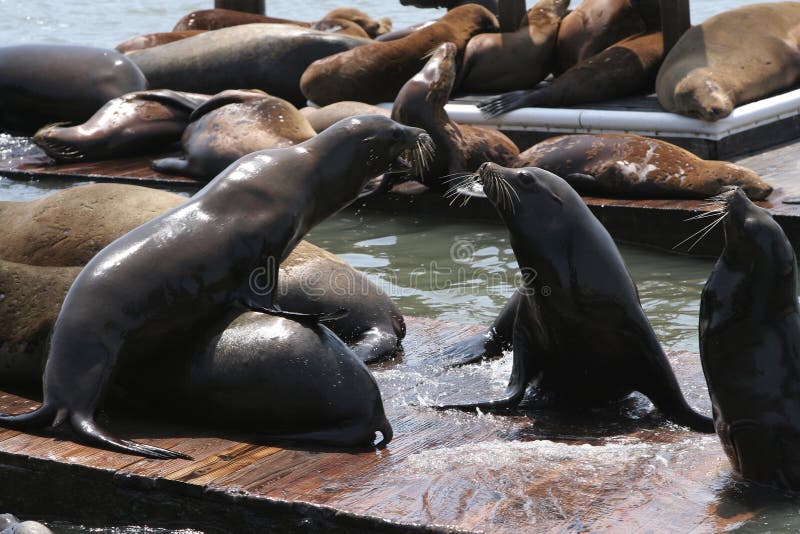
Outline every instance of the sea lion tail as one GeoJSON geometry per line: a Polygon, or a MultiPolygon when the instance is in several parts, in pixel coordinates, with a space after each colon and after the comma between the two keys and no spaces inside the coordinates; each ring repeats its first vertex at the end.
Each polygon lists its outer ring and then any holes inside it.
{"type": "Polygon", "coordinates": [[[96,425],[92,418],[74,412],[69,414],[70,423],[73,429],[78,435],[89,443],[120,452],[156,459],[179,459],[194,460],[191,456],[165,449],[116,438],[105,432],[96,425]]]}
{"type": "Polygon", "coordinates": [[[58,411],[54,405],[45,402],[42,406],[30,412],[16,415],[0,415],[0,426],[18,430],[41,428],[51,424],[56,427],[55,421],[58,411]]]}

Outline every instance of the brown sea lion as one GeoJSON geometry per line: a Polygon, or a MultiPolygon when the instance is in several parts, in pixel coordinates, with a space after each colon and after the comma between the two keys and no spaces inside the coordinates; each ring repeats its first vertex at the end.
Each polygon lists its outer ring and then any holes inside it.
{"type": "Polygon", "coordinates": [[[352,116],[368,114],[376,114],[390,116],[392,111],[386,109],[365,103],[350,101],[341,101],[320,108],[306,107],[299,110],[306,118],[314,130],[318,133],[323,131],[340,120],[352,116]]]}
{"type": "Polygon", "coordinates": [[[591,57],[627,37],[637,34],[660,30],[660,20],[652,20],[647,16],[651,13],[660,13],[657,0],[585,0],[562,20],[559,30],[556,48],[555,73],[559,74],[582,61],[591,57]]]}
{"type": "Polygon", "coordinates": [[[514,91],[485,100],[477,106],[489,117],[525,107],[551,107],[570,106],[650,93],[654,90],[656,76],[663,59],[663,36],[660,31],[646,34],[629,37],[599,53],[575,65],[549,83],[541,87],[529,90],[514,91]]]}
{"type": "MultiPolygon", "coordinates": [[[[184,196],[149,188],[119,184],[91,184],[66,189],[29,202],[0,202],[0,227],[6,228],[0,244],[0,259],[34,268],[43,267],[59,267],[80,268],[90,261],[98,252],[117,238],[177,206],[186,200],[184,196]]],[[[346,317],[332,321],[328,326],[347,343],[359,357],[368,362],[384,359],[396,353],[406,330],[402,316],[388,296],[362,273],[354,269],[335,255],[302,240],[281,265],[277,300],[286,308],[309,313],[331,313],[343,307],[351,311],[346,317]]],[[[59,308],[52,308],[52,294],[45,292],[35,299],[27,299],[30,292],[23,283],[30,280],[24,268],[16,278],[10,276],[21,302],[27,302],[27,312],[20,312],[13,307],[7,309],[9,315],[0,315],[0,323],[12,331],[16,329],[14,316],[26,319],[20,323],[28,334],[12,335],[14,343],[35,343],[31,330],[41,332],[40,324],[52,325],[59,308]]],[[[56,274],[37,271],[30,275],[47,278],[56,274]]],[[[31,285],[31,290],[42,287],[39,283],[31,285]]],[[[56,301],[63,301],[63,293],[56,301]]]]}
{"type": "Polygon", "coordinates": [[[370,38],[367,32],[359,25],[349,20],[337,18],[324,18],[311,24],[312,29],[333,33],[338,33],[366,39],[370,38]]]}
{"type": "Polygon", "coordinates": [[[205,179],[212,178],[242,156],[260,150],[271,148],[283,148],[297,144],[313,137],[316,133],[302,114],[291,103],[256,90],[244,91],[230,90],[217,94],[193,112],[181,139],[181,143],[184,154],[182,158],[165,158],[154,161],[152,167],[160,172],[180,174],[205,179]]]}
{"type": "Polygon", "coordinates": [[[247,24],[257,23],[286,24],[309,27],[311,23],[299,21],[279,18],[269,17],[262,15],[227,9],[205,9],[191,12],[180,19],[173,28],[172,32],[191,30],[213,30],[247,24]]]}
{"type": "Polygon", "coordinates": [[[436,20],[431,20],[395,30],[388,31],[379,35],[374,40],[384,42],[393,41],[404,38],[417,31],[430,26],[436,23],[436,20]]]}
{"type": "Polygon", "coordinates": [[[187,30],[185,31],[179,31],[156,33],[147,34],[134,37],[122,42],[114,48],[121,53],[126,53],[134,51],[153,47],[187,38],[204,32],[208,30],[187,30]]]}
{"type": "Polygon", "coordinates": [[[456,74],[456,47],[451,43],[444,43],[436,49],[422,70],[403,86],[397,96],[392,111],[392,118],[401,123],[426,129],[434,141],[435,151],[423,172],[414,177],[429,187],[440,188],[447,185],[446,177],[459,173],[473,172],[485,161],[494,161],[506,164],[514,161],[519,152],[518,147],[498,130],[467,125],[460,125],[451,120],[444,108],[449,99],[456,74]]]}
{"type": "Polygon", "coordinates": [[[162,152],[166,146],[178,142],[190,120],[191,113],[199,106],[209,100],[210,96],[191,93],[183,93],[164,89],[130,93],[108,102],[83,124],[68,127],[57,124],[42,128],[34,136],[34,142],[56,161],[89,161],[109,159],[151,152],[162,152]]]}
{"type": "Polygon", "coordinates": [[[540,0],[528,11],[519,28],[515,32],[484,34],[473,37],[468,43],[456,87],[462,91],[496,92],[533,87],[549,75],[552,69],[553,54],[560,23],[567,11],[569,0],[540,0]]]}
{"type": "MultiPolygon", "coordinates": [[[[312,227],[355,200],[369,180],[392,169],[420,144],[430,142],[424,131],[398,124],[382,116],[363,116],[343,121],[297,147],[261,151],[242,158],[184,203],[117,239],[101,251],[84,268],[70,288],[55,323],[43,381],[43,404],[31,413],[0,415],[0,425],[22,429],[38,428],[66,422],[81,440],[110,449],[159,459],[188,458],[183,454],[116,437],[95,422],[95,415],[115,371],[148,362],[170,361],[171,352],[162,352],[165,340],[189,336],[237,309],[254,311],[292,319],[312,327],[330,317],[283,311],[275,307],[279,265],[312,227]],[[256,272],[264,275],[255,281],[256,272]]],[[[338,380],[333,372],[330,383],[338,380]]]]}
{"type": "Polygon", "coordinates": [[[752,170],[726,162],[701,159],[684,149],[663,141],[630,134],[589,134],[560,136],[548,139],[519,154],[514,167],[538,167],[563,177],[578,193],[586,195],[635,198],[708,198],[721,193],[731,186],[741,187],[753,200],[764,200],[772,191],[772,187],[766,183],[752,170]]]}
{"type": "MultiPolygon", "coordinates": [[[[342,19],[350,21],[361,27],[367,34],[370,38],[374,38],[381,33],[386,33],[386,21],[376,21],[364,12],[354,8],[337,8],[324,15],[323,19],[342,19]]],[[[391,21],[388,21],[389,29],[391,28],[391,21]]]]}
{"type": "Polygon", "coordinates": [[[800,2],[778,2],[750,5],[721,13],[688,30],[667,55],[656,79],[656,90],[660,104],[668,111],[708,121],[716,121],[729,115],[735,107],[794,87],[800,82],[800,2]]]}
{"type": "Polygon", "coordinates": [[[304,73],[299,84],[305,97],[320,106],[343,100],[352,100],[370,103],[393,101],[401,86],[424,66],[427,54],[443,42],[452,42],[456,47],[460,58],[470,38],[477,34],[498,31],[497,19],[486,9],[476,5],[467,5],[452,10],[434,24],[396,41],[371,43],[359,48],[324,58],[312,63],[304,73]]]}

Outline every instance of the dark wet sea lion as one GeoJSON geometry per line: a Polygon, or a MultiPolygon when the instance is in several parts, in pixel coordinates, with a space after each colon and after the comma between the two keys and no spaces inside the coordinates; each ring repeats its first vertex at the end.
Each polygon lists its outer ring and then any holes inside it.
{"type": "Polygon", "coordinates": [[[175,92],[170,90],[152,90],[127,94],[109,101],[84,123],[76,126],[50,125],[39,130],[34,136],[34,142],[56,161],[89,161],[109,159],[151,152],[162,152],[165,147],[177,142],[188,124],[191,113],[211,97],[207,95],[175,92]]]}
{"type": "Polygon", "coordinates": [[[469,4],[475,4],[480,5],[487,9],[496,15],[499,13],[497,0],[479,0],[475,1],[469,0],[400,0],[401,5],[422,8],[445,8],[449,10],[453,9],[457,7],[469,4]]]}
{"type": "Polygon", "coordinates": [[[69,122],[80,123],[86,120],[109,100],[131,92],[145,90],[148,82],[139,68],[129,59],[116,51],[89,47],[66,45],[33,44],[0,47],[0,130],[23,135],[31,135],[44,125],[56,122],[69,122]]]}
{"type": "Polygon", "coordinates": [[[515,32],[482,34],[474,37],[469,41],[465,52],[463,66],[459,72],[456,87],[461,91],[496,92],[533,87],[547,77],[552,70],[554,51],[560,23],[567,11],[569,0],[539,0],[526,14],[519,28],[515,32]]]}
{"type": "Polygon", "coordinates": [[[297,107],[307,105],[299,87],[299,81],[306,68],[315,60],[369,43],[369,40],[288,25],[272,24],[249,24],[216,30],[154,48],[133,52],[127,56],[141,68],[152,86],[182,91],[214,94],[229,89],[261,89],[274,96],[286,99],[297,107]]]}
{"type": "Polygon", "coordinates": [[[191,30],[214,30],[241,25],[256,23],[285,24],[306,27],[311,25],[306,22],[270,17],[263,15],[227,9],[206,9],[191,12],[180,19],[173,28],[173,32],[191,30]]]}
{"type": "Polygon", "coordinates": [[[150,48],[177,41],[203,33],[208,30],[187,30],[181,31],[166,32],[146,34],[134,37],[120,43],[114,48],[121,53],[128,53],[136,50],[140,50],[150,48]]]}
{"type": "Polygon", "coordinates": [[[723,195],[725,247],[704,288],[701,299],[699,330],[701,359],[713,408],[715,428],[735,472],[746,479],[786,490],[800,491],[800,311],[797,298],[797,266],[793,248],[783,231],[767,210],[753,205],[739,189],[723,195]]]}
{"type": "Polygon", "coordinates": [[[586,195],[631,198],[707,198],[725,191],[728,186],[740,186],[753,200],[764,200],[772,191],[772,187],[761,179],[755,171],[727,162],[701,159],[686,150],[661,140],[630,134],[585,134],[554,137],[541,142],[520,154],[515,162],[514,167],[539,167],[563,177],[579,194],[586,195]]]}
{"type": "Polygon", "coordinates": [[[189,335],[236,307],[313,321],[321,317],[279,311],[273,308],[279,265],[310,228],[355,199],[368,180],[387,171],[428,136],[420,129],[405,127],[381,116],[364,116],[344,121],[296,147],[262,151],[242,158],[185,203],[124,235],[93,257],[70,288],[55,325],[44,377],[44,400],[42,406],[31,413],[0,416],[1,425],[17,428],[34,428],[68,421],[75,432],[86,441],[116,450],[158,458],[184,457],[178,453],[117,438],[98,427],[93,420],[96,408],[115,368],[165,356],[159,349],[166,337],[189,335]]]}
{"type": "Polygon", "coordinates": [[[598,102],[638,95],[653,93],[656,76],[663,59],[663,36],[661,31],[647,34],[631,36],[568,69],[550,83],[535,89],[511,92],[488,99],[479,104],[481,111],[490,116],[501,114],[524,107],[559,107],[598,102]]]}
{"type": "Polygon", "coordinates": [[[367,114],[378,114],[387,116],[391,116],[391,111],[387,109],[364,103],[352,101],[340,101],[320,108],[306,107],[299,110],[306,118],[314,130],[319,133],[334,124],[340,120],[353,116],[367,114]]]}
{"type": "Polygon", "coordinates": [[[395,41],[373,43],[315,61],[307,68],[300,81],[301,90],[307,99],[321,106],[344,100],[351,100],[369,103],[392,102],[402,85],[424,66],[427,54],[444,42],[453,42],[458,51],[459,61],[470,38],[478,34],[498,30],[496,18],[484,8],[476,5],[469,5],[452,10],[434,24],[395,41]]]}
{"type": "Polygon", "coordinates": [[[446,178],[458,173],[473,172],[484,162],[491,161],[506,164],[514,161],[519,152],[515,144],[498,130],[458,124],[451,120],[444,108],[449,99],[456,74],[456,47],[451,43],[444,43],[436,49],[422,70],[405,84],[398,93],[392,112],[393,119],[404,124],[425,129],[433,139],[436,149],[423,172],[414,177],[429,187],[441,188],[449,184],[446,178]]]}
{"type": "MultiPolygon", "coordinates": [[[[90,184],[66,189],[29,202],[0,202],[0,227],[5,228],[0,244],[0,258],[33,269],[39,266],[56,266],[83,267],[101,250],[117,238],[184,202],[184,196],[154,189],[120,184],[90,184]]],[[[329,322],[328,326],[347,343],[361,359],[370,362],[394,356],[406,332],[403,317],[390,298],[363,273],[353,268],[339,257],[302,240],[281,264],[277,300],[284,307],[308,313],[331,313],[344,307],[350,312],[346,317],[329,322]]],[[[0,342],[11,339],[16,343],[32,339],[31,330],[44,332],[39,325],[53,323],[65,293],[77,273],[73,272],[60,296],[53,296],[46,292],[36,293],[42,285],[30,283],[30,287],[35,289],[33,298],[28,290],[30,278],[24,269],[20,272],[8,271],[7,282],[15,290],[1,290],[9,299],[0,301],[0,323],[12,331],[22,327],[29,335],[0,336],[0,342]],[[14,295],[20,296],[15,301],[24,303],[35,317],[34,324],[14,307],[4,310],[14,295]]]]}
{"type": "Polygon", "coordinates": [[[477,179],[509,229],[510,241],[523,276],[513,329],[513,368],[505,398],[462,405],[443,406],[462,409],[496,409],[513,407],[520,403],[529,384],[535,383],[540,394],[551,400],[592,405],[622,398],[634,391],[643,392],[670,421],[706,432],[714,431],[711,420],[695,412],[686,402],[665,355],[641,307],[636,287],[611,236],[568,183],[551,173],[537,168],[509,169],[488,162],[481,167],[477,179]]]}
{"type": "Polygon", "coordinates": [[[688,30],[670,51],[659,71],[656,83],[656,90],[660,104],[668,111],[708,121],[716,121],[729,115],[735,107],[795,87],[800,81],[800,2],[779,2],[750,5],[723,12],[688,30]]]}
{"type": "Polygon", "coordinates": [[[229,90],[215,96],[192,113],[191,122],[182,134],[181,143],[184,154],[181,158],[166,158],[153,161],[152,167],[159,172],[172,173],[208,180],[215,176],[229,165],[246,154],[269,148],[282,148],[298,144],[314,136],[316,132],[295,107],[285,100],[265,94],[260,91],[239,91],[229,90]]]}
{"type": "Polygon", "coordinates": [[[650,13],[660,13],[657,0],[585,0],[565,17],[560,25],[556,48],[555,74],[559,74],[629,36],[660,30],[660,21],[647,18],[650,13]]]}

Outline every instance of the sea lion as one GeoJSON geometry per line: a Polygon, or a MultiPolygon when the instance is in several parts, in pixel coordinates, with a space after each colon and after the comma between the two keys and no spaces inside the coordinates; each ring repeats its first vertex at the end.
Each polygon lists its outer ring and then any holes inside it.
{"type": "Polygon", "coordinates": [[[514,407],[521,401],[529,384],[535,381],[538,391],[545,399],[591,405],[625,397],[633,391],[640,391],[671,421],[700,431],[713,432],[712,420],[695,412],[686,402],[665,355],[641,307],[636,287],[611,236],[569,184],[554,174],[538,168],[510,169],[486,162],[474,178],[497,209],[509,231],[511,245],[523,275],[513,329],[513,367],[505,398],[462,405],[446,405],[439,408],[494,409],[514,407]]]}
{"type": "Polygon", "coordinates": [[[67,421],[80,438],[111,449],[156,458],[178,458],[186,455],[117,438],[94,424],[95,411],[114,369],[167,356],[159,349],[167,338],[190,335],[234,309],[257,311],[313,322],[326,318],[281,311],[273,308],[279,265],[311,227],[354,200],[368,180],[388,171],[421,143],[429,142],[423,130],[406,127],[381,116],[364,116],[343,121],[297,147],[267,150],[245,156],[184,203],[112,242],[87,264],[69,290],[53,330],[51,346],[44,375],[44,399],[41,407],[26,414],[0,416],[0,425],[17,428],[35,428],[67,421]]]}
{"type": "Polygon", "coordinates": [[[128,53],[134,51],[158,46],[190,37],[203,33],[208,30],[185,30],[185,31],[153,33],[136,36],[119,43],[115,48],[119,53],[128,53]]]}
{"type": "Polygon", "coordinates": [[[497,16],[499,13],[497,0],[479,0],[475,1],[469,0],[400,0],[400,4],[406,6],[411,6],[419,8],[446,8],[448,11],[461,6],[469,4],[476,4],[482,6],[497,16]]]}
{"type": "Polygon", "coordinates": [[[415,32],[402,39],[386,42],[376,42],[342,53],[323,58],[312,63],[303,74],[300,83],[301,90],[307,99],[321,106],[344,100],[354,100],[372,104],[393,101],[398,91],[404,83],[423,67],[428,53],[443,42],[452,42],[458,50],[459,61],[470,38],[477,34],[498,31],[497,19],[486,9],[476,5],[466,5],[450,11],[435,24],[415,32]]]}
{"type": "Polygon", "coordinates": [[[417,31],[430,26],[436,23],[436,20],[430,20],[407,27],[394,30],[378,35],[375,39],[376,41],[385,42],[398,40],[406,37],[417,31]]]}
{"type": "Polygon", "coordinates": [[[556,47],[555,74],[561,74],[574,65],[593,56],[629,36],[660,30],[660,21],[658,16],[660,9],[658,0],[585,0],[564,18],[559,28],[556,47]]]}
{"type": "Polygon", "coordinates": [[[586,134],[553,137],[539,143],[520,154],[514,164],[515,167],[539,167],[563,177],[581,195],[633,198],[707,198],[725,191],[728,186],[741,186],[749,197],[755,200],[764,200],[772,191],[772,187],[761,179],[755,171],[727,162],[701,159],[684,149],[663,141],[631,134],[586,134]]]}
{"type": "MultiPolygon", "coordinates": [[[[77,270],[85,265],[101,250],[117,238],[184,202],[186,197],[169,192],[122,184],[89,184],[66,189],[29,202],[0,202],[0,227],[5,228],[0,244],[0,258],[20,265],[20,271],[9,269],[0,281],[0,293],[6,294],[7,300],[0,300],[0,342],[35,345],[46,338],[68,287],[77,275],[77,270]],[[31,282],[31,277],[50,279],[58,275],[34,270],[40,267],[72,267],[73,271],[61,295],[51,295],[48,289],[65,284],[52,279],[50,285],[31,282]],[[24,303],[29,312],[20,314],[18,303],[24,303]],[[12,288],[4,292],[3,286],[12,288]]],[[[328,326],[364,361],[371,362],[395,356],[406,331],[402,315],[390,298],[363,273],[353,268],[338,257],[305,241],[301,241],[280,265],[277,301],[287,308],[309,313],[331,313],[344,308],[350,312],[346,317],[329,322],[328,326]]]]}
{"type": "Polygon", "coordinates": [[[366,39],[370,38],[369,34],[360,26],[354,22],[345,19],[335,18],[325,18],[311,24],[311,28],[316,30],[334,33],[338,33],[366,39]]]}
{"type": "Polygon", "coordinates": [[[783,231],[768,211],[752,204],[739,188],[721,195],[725,246],[702,292],[699,327],[701,359],[712,404],[715,428],[735,472],[747,480],[794,491],[800,490],[800,340],[800,311],[797,298],[797,266],[793,248],[783,231]]]}
{"type": "Polygon", "coordinates": [[[152,167],[159,172],[172,173],[208,180],[215,176],[229,165],[246,154],[269,148],[282,148],[294,145],[313,137],[316,133],[302,114],[287,101],[266,94],[261,91],[242,91],[228,90],[215,96],[194,111],[191,116],[191,123],[186,127],[181,140],[184,156],[180,158],[166,158],[153,161],[152,167]]]}
{"type": "Polygon", "coordinates": [[[342,19],[350,21],[361,27],[367,34],[370,38],[374,38],[382,33],[386,33],[391,27],[391,21],[383,19],[380,21],[373,19],[366,13],[355,8],[336,8],[323,16],[322,20],[329,19],[342,19]]]}
{"type": "Polygon", "coordinates": [[[69,127],[57,124],[44,127],[34,134],[34,142],[49,156],[57,161],[90,161],[115,158],[156,151],[163,151],[165,147],[177,142],[188,124],[191,113],[211,97],[204,95],[164,90],[153,90],[132,93],[110,100],[83,124],[69,127]]]}
{"type": "Polygon", "coordinates": [[[515,32],[482,34],[474,37],[469,41],[465,52],[463,65],[459,73],[456,87],[461,91],[496,92],[533,87],[550,74],[559,25],[567,10],[570,0],[539,0],[526,14],[519,28],[515,32]]]}
{"type": "Polygon", "coordinates": [[[191,12],[180,19],[173,28],[172,32],[192,30],[214,30],[242,25],[257,23],[284,24],[306,27],[311,25],[306,22],[270,17],[264,15],[226,9],[206,9],[191,12]]]}
{"type": "Polygon", "coordinates": [[[716,121],[729,115],[735,107],[796,86],[800,80],[800,2],[778,2],[750,5],[723,12],[688,30],[670,51],[658,73],[656,88],[659,104],[668,111],[708,121],[716,121]]]}
{"type": "Polygon", "coordinates": [[[391,111],[387,109],[364,103],[352,101],[341,101],[320,108],[306,107],[299,109],[300,113],[304,115],[314,130],[319,133],[323,131],[340,120],[353,116],[367,114],[379,114],[387,117],[391,115],[391,111]]]}
{"type": "Polygon", "coordinates": [[[628,37],[597,54],[571,67],[548,84],[529,90],[514,91],[485,100],[478,105],[482,112],[489,116],[494,116],[524,107],[562,107],[603,101],[637,95],[653,93],[656,76],[663,59],[663,36],[660,31],[628,37]]]}
{"type": "Polygon", "coordinates": [[[132,52],[127,56],[141,68],[153,87],[166,88],[181,91],[215,94],[228,89],[261,89],[274,96],[285,99],[297,106],[306,106],[306,99],[299,89],[299,79],[308,66],[317,59],[370,43],[370,40],[282,24],[248,24],[208,32],[154,48],[132,52]]]}
{"type": "Polygon", "coordinates": [[[82,46],[30,44],[0,47],[0,130],[21,135],[30,135],[46,124],[63,121],[80,123],[86,120],[109,100],[131,92],[146,90],[147,81],[141,71],[130,59],[116,51],[82,46]]]}
{"type": "Polygon", "coordinates": [[[515,144],[498,130],[467,125],[460,125],[451,120],[444,108],[449,99],[456,74],[456,47],[451,43],[444,43],[435,50],[422,70],[405,84],[398,93],[392,112],[393,119],[404,124],[425,129],[433,139],[436,149],[425,169],[414,177],[429,187],[440,189],[448,184],[447,177],[460,173],[474,172],[483,162],[492,161],[507,165],[517,157],[519,150],[515,144]]]}

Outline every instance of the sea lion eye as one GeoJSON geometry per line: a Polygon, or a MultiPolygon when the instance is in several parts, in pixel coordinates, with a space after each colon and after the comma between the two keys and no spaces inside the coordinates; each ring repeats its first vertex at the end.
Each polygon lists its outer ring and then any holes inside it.
{"type": "Polygon", "coordinates": [[[526,172],[518,172],[518,177],[523,183],[527,184],[533,182],[533,177],[530,173],[526,172]]]}

